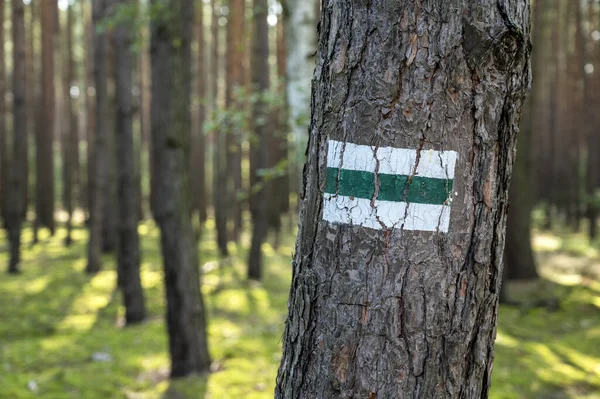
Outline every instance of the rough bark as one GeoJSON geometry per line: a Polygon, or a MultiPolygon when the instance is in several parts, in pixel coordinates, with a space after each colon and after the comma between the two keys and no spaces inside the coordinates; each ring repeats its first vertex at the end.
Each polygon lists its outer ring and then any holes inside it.
{"type": "Polygon", "coordinates": [[[55,121],[55,103],[54,70],[54,43],[56,3],[51,1],[43,1],[41,5],[41,16],[42,32],[41,36],[42,58],[42,101],[40,125],[38,129],[38,135],[36,145],[37,175],[36,184],[36,226],[47,227],[53,235],[55,229],[54,212],[55,201],[54,178],[54,154],[53,149],[55,121]]]}
{"type": "Polygon", "coordinates": [[[245,0],[229,0],[229,14],[227,26],[227,46],[226,83],[225,98],[228,117],[224,124],[227,130],[227,174],[229,189],[227,195],[229,202],[230,215],[233,220],[233,237],[235,241],[239,242],[242,226],[242,202],[237,198],[242,189],[242,172],[241,168],[242,150],[241,144],[244,121],[243,114],[243,104],[236,94],[243,88],[244,78],[244,71],[243,67],[245,35],[245,0]]]}
{"type": "Polygon", "coordinates": [[[26,187],[23,171],[27,160],[26,148],[27,144],[26,107],[26,78],[24,3],[20,0],[12,0],[12,16],[13,68],[12,78],[13,104],[13,129],[12,152],[7,190],[8,198],[5,221],[10,248],[9,273],[19,273],[22,217],[23,209],[25,205],[24,198],[26,187]]]}
{"type": "Polygon", "coordinates": [[[257,95],[257,99],[253,107],[253,117],[254,135],[251,144],[251,169],[255,174],[251,178],[252,190],[251,204],[252,227],[252,238],[248,264],[248,278],[254,280],[260,280],[262,276],[262,245],[266,238],[268,226],[267,210],[269,206],[264,176],[258,173],[269,166],[268,153],[269,127],[268,107],[263,98],[269,88],[269,43],[267,17],[268,9],[267,0],[253,0],[253,27],[252,80],[253,89],[257,95]]]}
{"type": "MultiPolygon", "coordinates": [[[[134,148],[133,119],[132,92],[132,72],[131,31],[127,24],[121,23],[114,29],[115,58],[117,143],[118,197],[118,248],[117,253],[119,285],[123,295],[126,323],[130,325],[138,323],[145,319],[146,313],[143,290],[140,275],[140,247],[138,231],[139,209],[139,187],[136,172],[139,168],[136,164],[137,159],[134,148]]],[[[118,0],[113,3],[119,5],[126,5],[134,0],[118,0]]]]}
{"type": "MultiPolygon", "coordinates": [[[[490,0],[448,1],[342,2],[327,0],[323,2],[318,53],[312,93],[312,113],[304,187],[282,361],[277,379],[276,398],[486,398],[490,387],[497,310],[501,279],[508,192],[521,109],[529,83],[529,13],[527,0],[494,1],[490,0]],[[392,226],[384,224],[378,229],[325,222],[322,210],[326,183],[328,139],[371,146],[374,153],[383,147],[411,149],[416,156],[401,199],[406,199],[420,162],[425,162],[430,150],[457,152],[453,186],[445,203],[451,208],[447,234],[438,227],[432,231],[410,230],[410,223],[420,223],[412,214],[413,203],[407,205],[402,223],[392,226]]],[[[375,183],[383,176],[377,172],[385,157],[374,170],[375,183]]],[[[341,214],[353,210],[341,207],[341,214]]]]}
{"type": "Polygon", "coordinates": [[[150,5],[167,12],[157,12],[151,23],[152,107],[152,145],[154,169],[157,187],[153,213],[161,232],[161,246],[165,279],[167,306],[166,323],[168,327],[172,377],[180,377],[195,372],[207,372],[210,365],[210,358],[207,347],[205,313],[199,282],[198,252],[191,217],[191,199],[189,175],[190,127],[190,107],[191,53],[190,49],[193,9],[191,0],[153,0],[150,5]]]}
{"type": "MultiPolygon", "coordinates": [[[[221,256],[228,256],[228,235],[227,230],[228,212],[227,187],[225,183],[227,179],[226,135],[224,129],[218,128],[215,131],[215,137],[214,168],[214,205],[215,221],[217,236],[217,243],[219,250],[221,256]]],[[[211,68],[212,86],[211,90],[213,119],[218,118],[218,104],[219,60],[219,27],[218,23],[219,15],[217,8],[219,4],[217,0],[211,0],[212,13],[211,24],[212,47],[211,68]]]]}
{"type": "Polygon", "coordinates": [[[90,213],[88,222],[89,230],[88,257],[87,273],[97,273],[101,268],[102,242],[102,235],[104,220],[104,205],[105,198],[104,193],[107,188],[108,166],[106,162],[108,149],[107,144],[108,131],[107,126],[108,105],[107,82],[108,71],[107,58],[107,39],[105,31],[97,28],[105,18],[106,0],[95,0],[92,5],[93,25],[93,47],[94,57],[93,68],[95,92],[95,124],[92,151],[89,168],[91,172],[88,183],[90,196],[89,200],[90,206],[90,213]]]}

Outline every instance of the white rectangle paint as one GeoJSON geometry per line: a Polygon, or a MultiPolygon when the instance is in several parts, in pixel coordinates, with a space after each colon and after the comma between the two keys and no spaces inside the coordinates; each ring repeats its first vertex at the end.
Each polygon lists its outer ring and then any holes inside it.
{"type": "Polygon", "coordinates": [[[450,205],[437,205],[395,202],[376,200],[372,204],[370,199],[353,198],[325,193],[323,202],[323,219],[333,224],[358,225],[377,230],[390,229],[397,229],[434,232],[438,231],[444,233],[448,232],[450,220],[450,205]]]}
{"type": "MultiPolygon", "coordinates": [[[[329,140],[328,144],[327,167],[364,171],[374,173],[379,162],[379,173],[397,175],[413,175],[417,158],[417,150],[388,147],[378,147],[348,143],[333,140],[329,140]]],[[[458,155],[456,151],[421,150],[416,175],[430,178],[453,179],[455,174],[455,167],[458,155]]]]}

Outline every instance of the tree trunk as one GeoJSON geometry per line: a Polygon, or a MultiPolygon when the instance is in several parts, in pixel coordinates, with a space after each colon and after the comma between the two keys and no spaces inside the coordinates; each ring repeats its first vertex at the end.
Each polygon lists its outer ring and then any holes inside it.
{"type": "Polygon", "coordinates": [[[492,1],[448,1],[353,3],[325,0],[322,8],[319,48],[312,95],[312,113],[304,187],[282,361],[277,380],[276,398],[486,398],[489,391],[502,268],[508,191],[521,109],[529,83],[529,6],[526,0],[492,1]]]}
{"type": "MultiPolygon", "coordinates": [[[[139,209],[139,187],[136,172],[138,168],[134,147],[132,96],[132,71],[131,32],[127,24],[121,24],[116,27],[114,32],[116,92],[117,146],[118,194],[118,248],[117,257],[118,261],[119,285],[123,294],[124,302],[126,311],[125,315],[126,323],[130,325],[138,323],[145,319],[146,313],[143,290],[140,277],[140,248],[138,231],[139,209]]],[[[133,0],[119,0],[114,4],[127,5],[133,0]]]]}
{"type": "Polygon", "coordinates": [[[204,306],[199,284],[198,251],[191,218],[191,199],[189,175],[190,109],[191,52],[190,48],[193,11],[192,0],[152,0],[151,7],[167,7],[169,12],[157,13],[151,24],[152,106],[152,141],[153,159],[157,188],[153,212],[161,231],[161,247],[164,267],[167,304],[167,321],[171,362],[171,377],[181,377],[191,373],[209,371],[210,361],[206,338],[206,327],[204,306]]]}
{"type": "MultiPolygon", "coordinates": [[[[226,130],[219,128],[215,128],[214,175],[214,205],[215,221],[217,236],[217,243],[219,250],[221,256],[228,256],[228,251],[227,245],[228,243],[227,223],[228,219],[227,179],[226,130]]],[[[211,0],[211,7],[213,11],[211,22],[212,50],[211,69],[212,83],[212,107],[213,119],[217,121],[218,115],[218,97],[219,65],[219,27],[218,22],[219,16],[217,9],[219,4],[217,0],[211,0]]]]}
{"type": "Polygon", "coordinates": [[[93,156],[96,124],[95,119],[96,108],[95,107],[95,94],[94,78],[94,42],[92,17],[89,11],[92,5],[86,6],[86,3],[82,2],[81,8],[84,31],[84,35],[83,40],[86,45],[84,51],[84,82],[82,94],[85,96],[85,110],[86,116],[85,120],[86,132],[86,169],[85,190],[82,186],[82,192],[85,193],[85,201],[83,202],[88,218],[93,206],[93,198],[91,185],[95,175],[93,156]]]}
{"type": "Polygon", "coordinates": [[[234,222],[233,235],[234,241],[239,242],[242,226],[242,203],[238,198],[242,188],[242,172],[241,167],[242,151],[241,144],[243,127],[244,129],[243,104],[237,93],[243,88],[244,75],[243,64],[244,60],[245,26],[245,0],[229,0],[229,14],[227,26],[227,50],[226,79],[226,91],[225,96],[228,119],[224,124],[227,130],[227,176],[229,180],[229,191],[227,195],[230,204],[230,215],[234,222]]]}
{"type": "Polygon", "coordinates": [[[190,165],[191,169],[193,197],[193,208],[198,211],[200,225],[204,224],[207,218],[206,171],[205,172],[206,156],[206,142],[204,132],[204,123],[206,119],[206,103],[207,105],[206,86],[207,79],[206,72],[205,50],[204,27],[204,6],[201,2],[196,9],[196,42],[198,43],[197,50],[197,90],[198,102],[196,124],[197,122],[196,130],[193,135],[192,154],[190,165]]]}
{"type": "Polygon", "coordinates": [[[268,158],[269,126],[268,107],[264,99],[269,86],[269,43],[267,18],[268,8],[267,0],[253,0],[253,30],[252,81],[253,89],[257,95],[257,99],[253,107],[253,116],[254,136],[251,142],[251,169],[255,174],[252,178],[251,184],[252,188],[251,206],[252,224],[252,239],[248,264],[248,278],[254,280],[260,280],[262,275],[262,245],[266,238],[268,227],[267,208],[272,205],[267,204],[268,199],[264,176],[259,173],[261,169],[265,169],[269,167],[268,158]]]}
{"type": "Polygon", "coordinates": [[[108,151],[107,142],[108,131],[107,126],[108,105],[107,90],[107,40],[105,31],[98,28],[104,21],[106,5],[105,0],[95,0],[92,5],[93,9],[93,43],[94,59],[93,66],[95,93],[95,126],[91,158],[89,160],[92,173],[89,177],[90,206],[89,225],[88,262],[86,272],[95,273],[101,269],[102,242],[102,235],[104,220],[104,210],[105,192],[107,188],[108,167],[107,160],[108,151]]]}
{"type": "Polygon", "coordinates": [[[115,74],[114,65],[115,49],[112,32],[108,32],[107,53],[108,62],[107,83],[107,130],[106,141],[107,149],[105,163],[107,170],[106,188],[103,192],[104,200],[104,210],[103,214],[104,218],[102,234],[102,249],[103,253],[109,253],[114,252],[117,248],[118,229],[117,216],[118,209],[117,196],[116,131],[116,118],[114,105],[115,97],[115,74]]]}
{"type": "Polygon", "coordinates": [[[42,107],[40,124],[36,146],[37,176],[36,183],[37,187],[36,194],[36,225],[49,228],[53,235],[55,229],[54,214],[55,199],[54,186],[54,157],[53,146],[54,142],[55,110],[54,65],[54,43],[56,3],[51,1],[43,1],[41,5],[41,14],[42,32],[41,36],[42,56],[42,107]]]}
{"type": "MultiPolygon", "coordinates": [[[[150,157],[151,150],[150,145],[151,135],[150,131],[151,127],[150,113],[151,103],[150,70],[149,49],[149,38],[148,25],[141,27],[141,40],[141,49],[139,52],[139,72],[140,88],[140,107],[139,112],[141,136],[141,153],[146,154],[150,157]]],[[[150,176],[150,188],[149,193],[140,193],[145,200],[147,197],[147,204],[151,203],[152,188],[154,185],[154,177],[150,170],[151,160],[148,158],[148,162],[141,163],[141,176],[150,176]]],[[[139,0],[140,13],[145,14],[147,5],[145,1],[139,0]]]]}
{"type": "Polygon", "coordinates": [[[310,120],[310,89],[315,63],[314,55],[317,47],[317,23],[315,2],[305,0],[285,0],[285,7],[284,11],[286,18],[285,22],[287,45],[289,50],[287,66],[288,70],[287,95],[289,114],[289,125],[295,139],[295,155],[293,160],[295,165],[297,179],[292,186],[297,192],[302,184],[301,179],[301,168],[305,160],[305,152],[307,141],[307,127],[310,120]]]}
{"type": "Polygon", "coordinates": [[[21,0],[12,0],[12,32],[13,54],[13,126],[12,157],[9,172],[8,197],[6,220],[6,225],[10,247],[9,273],[19,273],[22,216],[25,198],[23,194],[26,188],[23,171],[27,160],[26,148],[27,144],[26,107],[26,78],[24,4],[21,0]]]}
{"type": "Polygon", "coordinates": [[[74,202],[76,186],[76,180],[79,172],[78,146],[78,128],[77,117],[74,107],[74,102],[70,95],[70,86],[75,83],[76,75],[76,70],[75,61],[73,55],[73,44],[74,34],[73,30],[74,16],[74,4],[68,5],[67,16],[67,25],[65,30],[66,36],[66,54],[64,66],[64,81],[63,94],[66,107],[64,116],[63,133],[63,203],[64,208],[67,213],[67,224],[66,222],[67,234],[64,244],[69,245],[72,243],[72,220],[74,208],[74,202]]]}
{"type": "Polygon", "coordinates": [[[7,84],[5,54],[5,37],[4,32],[5,12],[4,1],[0,9],[0,218],[2,218],[2,222],[5,227],[6,221],[6,210],[8,190],[9,165],[8,134],[6,119],[6,96],[7,84]]]}

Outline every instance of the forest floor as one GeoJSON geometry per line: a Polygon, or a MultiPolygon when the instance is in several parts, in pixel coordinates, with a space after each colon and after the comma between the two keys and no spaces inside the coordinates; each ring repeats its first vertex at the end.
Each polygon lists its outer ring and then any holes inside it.
{"type": "MultiPolygon", "coordinates": [[[[43,235],[41,244],[30,248],[31,231],[26,231],[23,271],[18,277],[0,274],[0,398],[73,398],[82,399],[127,398],[131,399],[236,398],[272,398],[286,311],[294,238],[291,233],[283,239],[277,250],[265,244],[266,261],[263,284],[246,282],[244,266],[250,237],[244,235],[240,248],[231,247],[232,257],[219,262],[211,222],[201,240],[203,290],[209,311],[209,342],[214,363],[212,374],[172,382],[168,380],[167,337],[163,322],[164,302],[157,228],[149,222],[140,226],[143,249],[142,273],[150,319],[140,326],[123,328],[123,309],[115,289],[114,257],[106,256],[104,271],[90,278],[84,273],[86,232],[82,229],[75,230],[75,244],[67,249],[62,245],[65,232],[61,230],[52,238],[43,235]]],[[[521,306],[502,306],[500,311],[491,399],[565,398],[600,399],[600,254],[577,235],[562,237],[539,233],[534,239],[543,279],[539,284],[510,286],[511,295],[522,300],[521,306]],[[537,307],[539,299],[549,306],[537,307]]],[[[6,240],[0,235],[0,267],[7,265],[6,240]]]]}

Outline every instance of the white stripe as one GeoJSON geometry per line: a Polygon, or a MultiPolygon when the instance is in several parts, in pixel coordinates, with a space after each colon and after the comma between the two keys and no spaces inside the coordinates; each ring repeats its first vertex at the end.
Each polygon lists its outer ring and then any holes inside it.
{"type": "MultiPolygon", "coordinates": [[[[329,140],[327,163],[328,167],[365,171],[374,173],[379,160],[379,173],[398,175],[413,175],[417,157],[417,150],[388,147],[378,147],[329,140]]],[[[421,150],[416,176],[444,179],[453,179],[455,174],[455,167],[458,154],[454,151],[421,150]]]]}
{"type": "Polygon", "coordinates": [[[353,198],[331,194],[324,194],[323,213],[323,219],[331,223],[337,224],[358,225],[377,230],[388,229],[398,229],[435,232],[437,231],[447,233],[450,221],[450,206],[410,203],[375,200],[372,207],[370,199],[353,198]]]}

